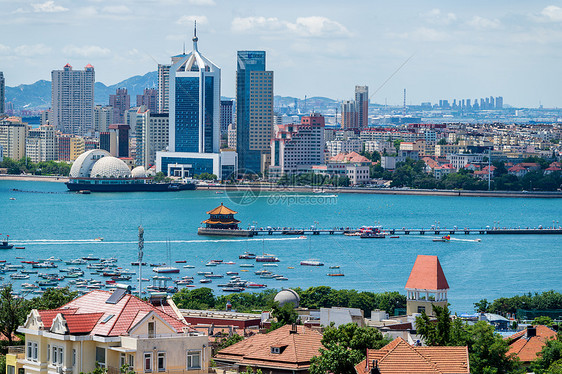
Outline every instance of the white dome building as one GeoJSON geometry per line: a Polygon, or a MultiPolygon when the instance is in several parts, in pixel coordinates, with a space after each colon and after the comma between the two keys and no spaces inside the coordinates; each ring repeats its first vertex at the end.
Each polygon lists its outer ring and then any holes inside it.
{"type": "Polygon", "coordinates": [[[147,174],[145,168],[142,166],[137,166],[139,167],[135,167],[131,172],[131,176],[134,178],[146,178],[147,176],[147,174]]]}
{"type": "Polygon", "coordinates": [[[274,298],[274,301],[279,303],[280,307],[288,303],[293,303],[295,308],[299,306],[300,300],[300,298],[297,292],[291,289],[284,289],[278,293],[277,294],[274,298]]]}
{"type": "Polygon", "coordinates": [[[70,178],[90,178],[91,172],[93,167],[96,162],[105,157],[111,157],[110,153],[104,150],[100,149],[94,149],[81,154],[74,162],[72,165],[69,175],[70,178]]]}
{"type": "Polygon", "coordinates": [[[112,156],[107,156],[98,160],[94,165],[91,170],[90,174],[90,178],[131,178],[131,172],[129,168],[124,161],[112,156]]]}

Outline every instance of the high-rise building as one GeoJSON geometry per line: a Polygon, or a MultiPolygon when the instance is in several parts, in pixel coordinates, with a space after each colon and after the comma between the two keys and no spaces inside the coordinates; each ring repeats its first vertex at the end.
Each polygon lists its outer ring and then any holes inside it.
{"type": "Polygon", "coordinates": [[[75,161],[78,157],[80,155],[85,152],[85,142],[84,138],[72,135],[66,134],[62,134],[57,138],[58,148],[58,157],[59,161],[75,161]]]}
{"type": "Polygon", "coordinates": [[[356,130],[359,128],[358,125],[356,106],[354,101],[347,100],[342,102],[341,109],[341,119],[342,129],[347,130],[356,130]]]}
{"type": "Polygon", "coordinates": [[[169,72],[171,65],[169,64],[158,64],[158,97],[157,101],[159,113],[168,113],[169,109],[169,72]]]}
{"type": "Polygon", "coordinates": [[[58,130],[68,134],[82,135],[94,127],[94,90],[95,76],[94,67],[89,64],[82,70],[73,70],[71,64],[66,64],[62,70],[52,70],[52,101],[53,121],[52,125],[58,130]]]}
{"type": "Polygon", "coordinates": [[[266,71],[266,51],[237,51],[237,86],[236,90],[237,146],[239,169],[241,173],[257,173],[264,172],[265,160],[269,159],[272,134],[273,130],[273,71],[266,71]]]}
{"type": "Polygon", "coordinates": [[[357,113],[357,124],[360,129],[367,129],[369,126],[368,112],[369,102],[368,86],[355,86],[355,105],[357,113]]]}
{"type": "Polygon", "coordinates": [[[233,100],[221,100],[220,107],[220,129],[221,135],[226,134],[228,130],[228,126],[233,123],[233,100]]]}
{"type": "Polygon", "coordinates": [[[129,131],[130,127],[126,124],[111,124],[109,127],[109,132],[115,134],[115,138],[117,143],[117,149],[115,157],[121,158],[122,157],[129,157],[129,131]]]}
{"type": "Polygon", "coordinates": [[[496,97],[495,102],[495,108],[498,109],[503,109],[503,97],[499,96],[500,97],[496,97]]]}
{"type": "Polygon", "coordinates": [[[109,104],[113,109],[113,123],[120,123],[118,124],[124,123],[123,113],[130,108],[130,96],[129,96],[126,88],[118,88],[115,95],[110,95],[109,100],[109,104]]]}
{"type": "Polygon", "coordinates": [[[0,114],[6,113],[5,112],[5,81],[4,77],[3,72],[0,72],[0,114]]]}
{"type": "Polygon", "coordinates": [[[117,152],[117,148],[116,135],[114,132],[110,133],[109,131],[105,131],[100,133],[99,149],[102,149],[110,153],[111,155],[116,156],[117,152]]]}
{"type": "Polygon", "coordinates": [[[154,113],[144,107],[140,107],[137,113],[136,130],[136,152],[135,161],[136,165],[142,165],[147,169],[156,163],[156,152],[165,150],[168,145],[169,137],[169,121],[167,113],[154,113]]]}
{"type": "Polygon", "coordinates": [[[3,151],[3,157],[12,159],[13,160],[19,160],[25,156],[25,148],[27,134],[29,126],[25,123],[22,123],[21,118],[17,117],[8,117],[0,122],[0,145],[3,151]]]}
{"type": "Polygon", "coordinates": [[[110,124],[113,123],[113,108],[109,106],[96,105],[94,108],[94,131],[99,132],[107,132],[110,124]]]}
{"type": "Polygon", "coordinates": [[[218,153],[220,149],[220,83],[221,73],[220,68],[198,52],[198,39],[194,31],[193,44],[193,49],[189,54],[185,55],[172,65],[169,71],[169,152],[218,153]]]}
{"type": "Polygon", "coordinates": [[[137,95],[137,100],[136,105],[137,107],[144,106],[153,113],[157,113],[158,109],[157,103],[158,95],[158,90],[153,88],[145,88],[142,95],[137,95]]]}
{"type": "Polygon", "coordinates": [[[50,125],[41,125],[39,128],[29,129],[26,141],[26,156],[30,158],[32,162],[38,163],[36,162],[53,161],[58,160],[58,148],[56,132],[54,126],[50,125]]]}

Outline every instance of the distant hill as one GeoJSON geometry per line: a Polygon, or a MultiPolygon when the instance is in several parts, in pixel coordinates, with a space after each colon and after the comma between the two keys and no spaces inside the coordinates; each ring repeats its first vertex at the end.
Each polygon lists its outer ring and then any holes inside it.
{"type": "MultiPolygon", "coordinates": [[[[16,87],[6,87],[6,102],[13,102],[15,110],[24,109],[36,110],[41,109],[47,109],[51,107],[51,81],[41,80],[32,84],[26,85],[20,85],[16,87]]],[[[116,88],[126,88],[131,98],[131,106],[136,105],[136,95],[141,94],[145,88],[157,88],[157,72],[153,71],[141,76],[135,76],[122,81],[116,84],[108,86],[100,82],[96,82],[94,89],[95,99],[95,104],[109,105],[109,95],[115,93],[116,88]]]]}

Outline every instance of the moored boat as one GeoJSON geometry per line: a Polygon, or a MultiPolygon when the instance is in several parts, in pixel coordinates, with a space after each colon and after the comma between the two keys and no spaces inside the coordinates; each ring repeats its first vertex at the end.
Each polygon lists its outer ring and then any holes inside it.
{"type": "Polygon", "coordinates": [[[324,266],[324,263],[321,262],[317,260],[309,259],[311,260],[305,260],[300,262],[300,265],[305,266],[324,266]]]}

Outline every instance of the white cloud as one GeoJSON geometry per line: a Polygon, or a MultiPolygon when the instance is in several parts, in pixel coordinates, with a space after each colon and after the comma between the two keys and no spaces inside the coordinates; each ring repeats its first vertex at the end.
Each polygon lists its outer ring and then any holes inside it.
{"type": "Polygon", "coordinates": [[[501,22],[497,19],[490,19],[478,16],[474,16],[471,20],[467,22],[468,25],[474,28],[479,29],[497,29],[501,27],[501,22]]]}
{"type": "Polygon", "coordinates": [[[63,48],[62,52],[68,57],[89,57],[87,58],[96,57],[103,57],[107,56],[112,52],[107,48],[101,47],[93,45],[81,46],[80,47],[72,45],[68,45],[63,48]]]}
{"type": "Polygon", "coordinates": [[[402,39],[414,41],[419,42],[437,42],[446,41],[450,39],[451,37],[450,33],[445,32],[436,30],[436,29],[424,27],[420,27],[411,32],[397,33],[392,33],[386,34],[391,38],[402,39]]]}
{"type": "Polygon", "coordinates": [[[545,21],[558,22],[562,21],[562,8],[559,7],[554,5],[551,5],[546,7],[541,11],[539,19],[545,21]]]}
{"type": "Polygon", "coordinates": [[[97,9],[96,8],[92,6],[88,6],[88,7],[79,8],[76,12],[79,16],[86,17],[92,17],[97,15],[98,13],[97,9]]]}
{"type": "Polygon", "coordinates": [[[7,55],[9,54],[11,49],[7,46],[2,44],[0,44],[0,55],[7,55]]]}
{"type": "Polygon", "coordinates": [[[213,0],[188,0],[188,3],[192,5],[203,6],[212,6],[216,5],[215,1],[213,0]]]}
{"type": "Polygon", "coordinates": [[[193,25],[194,22],[197,21],[197,23],[202,24],[200,25],[208,24],[208,18],[205,16],[201,15],[197,16],[189,15],[185,15],[181,17],[175,22],[178,24],[189,24],[193,25]]]}
{"type": "Polygon", "coordinates": [[[309,17],[299,17],[293,22],[284,21],[274,17],[248,17],[242,18],[238,17],[233,20],[231,26],[232,31],[241,33],[253,31],[266,32],[281,32],[286,31],[302,37],[325,37],[348,36],[351,34],[347,28],[338,22],[322,16],[311,16],[309,17]]]}
{"type": "Polygon", "coordinates": [[[51,52],[51,48],[43,44],[36,44],[34,45],[23,45],[16,47],[14,51],[15,51],[16,55],[22,56],[25,57],[29,57],[41,55],[46,55],[50,53],[51,52]]]}
{"type": "Polygon", "coordinates": [[[440,9],[436,8],[431,10],[420,15],[426,21],[433,24],[448,25],[457,20],[457,18],[455,14],[451,12],[447,13],[443,13],[440,9]]]}
{"type": "Polygon", "coordinates": [[[48,13],[61,12],[68,11],[68,8],[66,8],[60,5],[56,5],[53,0],[49,0],[43,3],[39,3],[31,4],[34,12],[43,12],[48,13]]]}
{"type": "Polygon", "coordinates": [[[124,5],[110,5],[112,6],[107,6],[102,9],[102,13],[115,14],[122,15],[131,13],[131,9],[124,5]]]}

